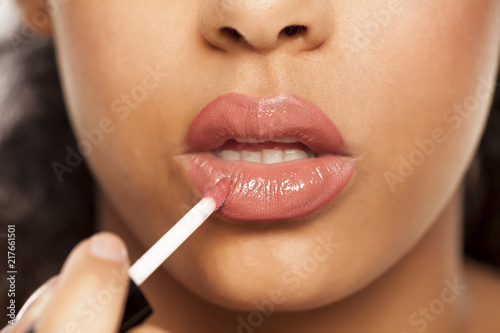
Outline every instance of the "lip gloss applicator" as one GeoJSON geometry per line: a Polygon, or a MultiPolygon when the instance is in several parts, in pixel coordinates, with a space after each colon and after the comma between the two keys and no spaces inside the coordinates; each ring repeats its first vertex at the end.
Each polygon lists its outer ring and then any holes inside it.
{"type": "Polygon", "coordinates": [[[143,322],[152,312],[152,310],[139,288],[139,286],[171,255],[212,213],[220,208],[230,194],[231,184],[231,180],[228,176],[218,181],[190,211],[189,211],[146,252],[129,268],[128,273],[131,279],[129,291],[120,330],[119,332],[125,332],[129,329],[143,322]]]}
{"type": "Polygon", "coordinates": [[[131,279],[135,284],[139,286],[180,246],[206,219],[222,205],[228,196],[230,191],[231,182],[230,178],[226,177],[217,182],[191,210],[187,213],[166,233],[146,252],[129,268],[128,272],[131,279]]]}
{"type": "MultiPolygon", "coordinates": [[[[140,324],[153,312],[148,302],[138,287],[213,213],[220,208],[230,194],[231,186],[231,179],[227,177],[221,179],[213,186],[193,208],[189,211],[146,252],[129,268],[128,273],[131,280],[119,332],[125,332],[131,328],[140,324]]],[[[19,311],[16,321],[20,320],[23,315],[41,293],[43,286],[36,290],[19,311]]],[[[35,326],[34,324],[26,333],[33,333],[35,326]]]]}

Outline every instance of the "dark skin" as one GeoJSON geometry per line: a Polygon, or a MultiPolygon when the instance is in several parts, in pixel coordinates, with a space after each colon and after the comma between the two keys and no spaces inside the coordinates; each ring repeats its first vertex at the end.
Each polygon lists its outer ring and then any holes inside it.
{"type": "MultiPolygon", "coordinates": [[[[295,1],[222,1],[152,1],[140,6],[133,2],[72,0],[58,6],[46,24],[38,27],[38,33],[52,34],[55,41],[69,115],[79,140],[108,118],[114,127],[86,158],[98,184],[99,229],[117,234],[102,239],[110,256],[104,259],[91,256],[88,240],[78,246],[61,274],[61,280],[41,318],[40,333],[62,331],[71,317],[89,331],[111,332],[118,322],[125,286],[90,323],[70,312],[90,293],[97,293],[108,284],[113,269],[123,270],[128,264],[122,252],[125,242],[130,260],[134,261],[183,215],[180,206],[191,206],[199,197],[175,157],[184,154],[184,135],[200,109],[219,94],[235,91],[263,97],[285,91],[305,97],[320,106],[337,125],[357,161],[356,172],[349,185],[335,201],[300,222],[262,230],[246,227],[229,227],[215,214],[142,286],[157,313],[148,323],[134,332],[236,332],[239,317],[245,318],[275,290],[281,290],[286,301],[275,303],[275,311],[257,332],[330,332],[333,326],[339,332],[415,332],[425,327],[425,332],[496,332],[500,281],[494,272],[461,257],[460,230],[463,205],[462,182],[485,126],[500,56],[500,3],[495,0],[442,0],[429,2],[369,1],[295,1]],[[300,275],[300,286],[291,292],[281,276],[303,262],[312,254],[320,235],[339,245],[314,273],[300,275]],[[157,85],[145,99],[133,105],[125,100],[134,87],[143,84],[150,69],[157,70],[157,85]],[[425,310],[440,301],[449,281],[468,286],[438,316],[425,310]],[[297,19],[312,33],[297,39],[285,36],[279,32],[297,19]],[[404,178],[398,172],[402,158],[408,160],[420,150],[425,159],[404,178]],[[223,26],[233,27],[244,39],[216,33],[223,26]],[[122,98],[130,110],[115,113],[109,106],[122,98]],[[425,154],[423,143],[433,146],[425,154]]],[[[28,22],[42,9],[36,0],[19,1],[28,22]]]]}

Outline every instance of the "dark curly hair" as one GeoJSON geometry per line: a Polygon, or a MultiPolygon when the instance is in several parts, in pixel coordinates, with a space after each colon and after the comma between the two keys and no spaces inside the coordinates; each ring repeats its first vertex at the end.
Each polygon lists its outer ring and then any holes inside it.
{"type": "MultiPolygon", "coordinates": [[[[16,226],[17,241],[16,258],[17,269],[22,273],[17,275],[17,299],[20,304],[39,285],[57,272],[72,247],[80,240],[94,232],[94,183],[88,168],[83,163],[61,182],[56,178],[51,162],[64,160],[67,153],[65,146],[76,147],[76,141],[70,126],[63,99],[55,58],[55,53],[51,40],[37,37],[22,41],[22,45],[11,45],[8,41],[0,46],[0,65],[4,72],[15,70],[9,77],[10,86],[0,114],[0,212],[1,234],[4,238],[9,224],[16,226]]],[[[486,130],[475,159],[466,178],[464,250],[466,254],[500,268],[500,94],[498,85],[486,130]]]]}

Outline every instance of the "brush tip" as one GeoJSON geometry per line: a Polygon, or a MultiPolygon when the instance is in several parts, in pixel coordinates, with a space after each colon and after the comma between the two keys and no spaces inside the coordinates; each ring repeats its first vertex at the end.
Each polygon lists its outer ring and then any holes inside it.
{"type": "Polygon", "coordinates": [[[231,180],[229,177],[225,177],[221,179],[206,193],[204,197],[209,197],[213,198],[216,203],[216,210],[220,208],[225,201],[229,195],[231,190],[231,180]]]}

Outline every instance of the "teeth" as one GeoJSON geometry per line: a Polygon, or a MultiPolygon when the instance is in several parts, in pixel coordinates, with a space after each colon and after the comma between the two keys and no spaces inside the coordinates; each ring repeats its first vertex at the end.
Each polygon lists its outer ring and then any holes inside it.
{"type": "Polygon", "coordinates": [[[249,151],[243,150],[241,153],[241,159],[245,161],[260,163],[262,163],[263,154],[261,152],[253,151],[249,151]]]}
{"type": "Polygon", "coordinates": [[[230,161],[234,161],[241,160],[241,155],[239,152],[230,150],[224,150],[220,152],[220,157],[225,160],[230,161]]]}
{"type": "Polygon", "coordinates": [[[281,150],[264,149],[263,151],[262,149],[262,163],[267,164],[269,164],[280,163],[284,161],[283,155],[283,151],[281,150]]]}
{"type": "MultiPolygon", "coordinates": [[[[280,138],[282,139],[266,140],[271,142],[288,143],[295,143],[299,142],[299,141],[293,138],[280,138]]],[[[263,143],[267,141],[265,140],[258,140],[250,139],[236,138],[235,141],[242,143],[263,143]]]]}
{"type": "Polygon", "coordinates": [[[244,150],[240,152],[229,150],[223,150],[219,152],[219,157],[224,160],[231,161],[237,161],[239,160],[251,162],[267,164],[272,164],[295,160],[299,159],[312,158],[314,157],[314,153],[311,152],[310,154],[302,150],[296,149],[289,149],[284,151],[275,149],[265,149],[261,151],[250,151],[244,150]]]}
{"type": "Polygon", "coordinates": [[[299,159],[307,158],[309,157],[307,153],[304,151],[295,149],[291,149],[289,150],[285,150],[284,153],[284,161],[289,161],[299,159]]]}

